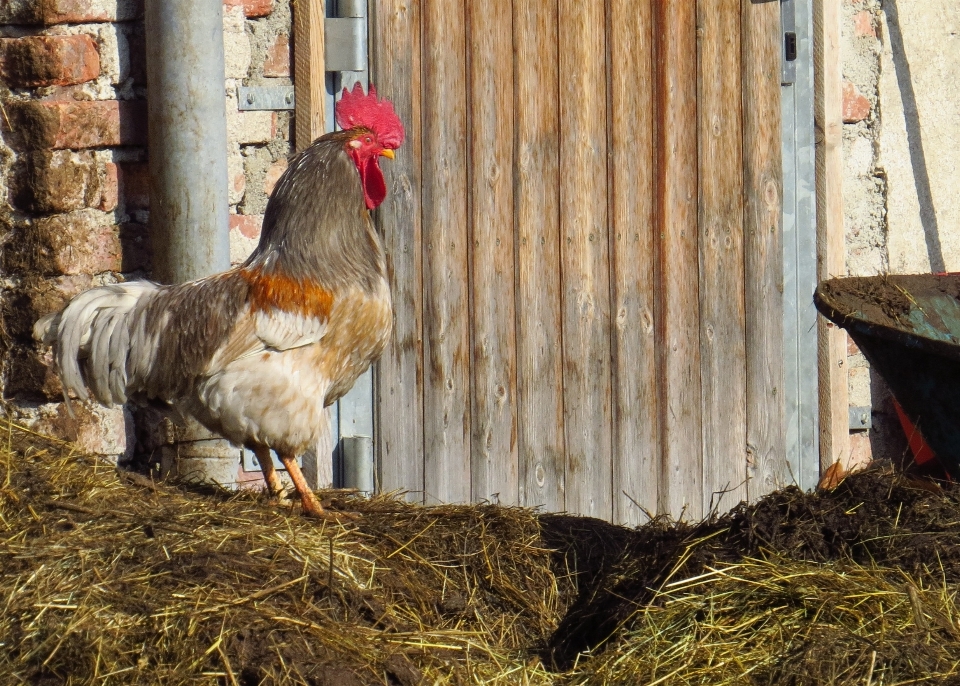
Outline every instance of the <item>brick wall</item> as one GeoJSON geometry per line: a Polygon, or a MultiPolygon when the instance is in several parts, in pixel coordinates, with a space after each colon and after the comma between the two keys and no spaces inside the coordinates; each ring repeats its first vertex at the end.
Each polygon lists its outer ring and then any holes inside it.
{"type": "MultiPolygon", "coordinates": [[[[150,276],[149,181],[147,168],[146,79],[142,0],[5,0],[0,6],[0,236],[0,307],[4,318],[0,341],[0,379],[5,407],[13,416],[38,428],[79,441],[87,450],[106,455],[129,455],[134,448],[130,418],[123,410],[74,403],[74,418],[63,406],[61,386],[30,336],[35,319],[62,306],[72,296],[94,285],[150,276]]],[[[290,114],[238,111],[237,87],[290,82],[290,9],[287,0],[229,0],[224,6],[224,37],[226,53],[225,94],[228,119],[232,261],[240,262],[256,244],[268,194],[290,151],[290,114]]]]}

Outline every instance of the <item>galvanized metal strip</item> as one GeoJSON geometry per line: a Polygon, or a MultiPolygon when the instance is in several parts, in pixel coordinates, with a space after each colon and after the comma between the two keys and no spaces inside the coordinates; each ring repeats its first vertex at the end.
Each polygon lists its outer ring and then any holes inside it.
{"type": "Polygon", "coordinates": [[[254,110],[269,110],[273,111],[294,110],[295,106],[294,85],[272,85],[270,86],[239,86],[238,91],[238,107],[239,111],[254,110]]]}

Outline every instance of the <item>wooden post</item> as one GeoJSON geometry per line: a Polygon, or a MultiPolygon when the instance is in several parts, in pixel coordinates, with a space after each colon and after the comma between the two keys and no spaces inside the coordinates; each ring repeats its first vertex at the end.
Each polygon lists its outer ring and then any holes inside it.
{"type": "MultiPolygon", "coordinates": [[[[304,149],[324,133],[325,119],[324,22],[324,0],[294,0],[292,4],[294,41],[294,83],[296,104],[294,116],[294,143],[297,151],[304,149]]],[[[313,488],[328,488],[333,486],[333,431],[329,408],[327,408],[319,441],[313,451],[304,457],[304,475],[313,488]]]]}
{"type": "Polygon", "coordinates": [[[706,513],[712,508],[729,509],[747,497],[746,412],[746,361],[745,338],[743,224],[743,164],[741,98],[740,0],[698,0],[699,62],[698,114],[699,124],[699,186],[700,316],[701,377],[703,389],[703,506],[706,513]]]}
{"type": "Polygon", "coordinates": [[[659,0],[611,0],[609,12],[610,50],[610,179],[612,311],[614,427],[613,434],[613,488],[614,522],[634,526],[648,521],[643,509],[651,513],[657,512],[660,459],[655,337],[655,255],[654,186],[655,180],[654,127],[653,4],[659,0]]]}
{"type": "Polygon", "coordinates": [[[373,82],[382,94],[389,96],[405,128],[406,137],[394,160],[382,163],[388,190],[387,198],[375,214],[382,234],[387,260],[394,314],[393,331],[389,344],[378,365],[376,391],[379,488],[383,491],[406,490],[412,499],[422,499],[424,486],[423,436],[423,274],[421,195],[421,172],[420,3],[403,0],[379,0],[372,18],[373,82]]]}
{"type": "Polygon", "coordinates": [[[698,217],[697,136],[697,46],[696,3],[689,0],[664,0],[656,3],[658,44],[657,49],[657,184],[658,280],[660,287],[658,314],[661,396],[660,414],[663,455],[660,489],[661,510],[696,521],[702,516],[702,420],[700,364],[698,217]]]}
{"type": "Polygon", "coordinates": [[[748,484],[749,498],[754,499],[787,483],[784,434],[783,371],[783,277],[781,111],[780,96],[781,36],[779,2],[754,3],[742,2],[742,33],[745,280],[747,375],[747,444],[751,480],[748,484]]]}
{"type": "Polygon", "coordinates": [[[295,112],[295,144],[298,151],[310,145],[313,140],[324,133],[325,119],[325,107],[324,28],[325,6],[324,0],[294,0],[293,5],[294,19],[294,80],[296,107],[295,112]]]}
{"type": "MultiPolygon", "coordinates": [[[[843,171],[842,75],[840,53],[841,19],[841,0],[814,0],[814,60],[816,151],[817,239],[818,280],[846,275],[842,187],[843,171]]],[[[821,316],[818,320],[818,348],[820,427],[820,459],[821,473],[838,460],[846,466],[850,455],[846,333],[821,316]]]]}
{"type": "Polygon", "coordinates": [[[565,461],[561,332],[560,216],[559,211],[559,106],[558,0],[513,0],[515,60],[526,67],[517,70],[514,105],[516,136],[515,212],[517,231],[517,322],[518,425],[520,468],[521,505],[544,507],[548,512],[565,510],[565,461]]]}

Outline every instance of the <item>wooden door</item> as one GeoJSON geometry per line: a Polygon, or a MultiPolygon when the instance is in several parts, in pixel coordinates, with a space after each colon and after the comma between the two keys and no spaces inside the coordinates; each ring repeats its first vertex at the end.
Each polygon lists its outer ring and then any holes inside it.
{"type": "Polygon", "coordinates": [[[604,3],[522,0],[498,4],[425,0],[379,0],[372,20],[373,81],[395,104],[409,135],[395,161],[386,165],[390,194],[377,213],[389,255],[395,310],[394,337],[378,368],[378,473],[382,490],[404,489],[427,502],[492,501],[573,511],[633,525],[656,511],[696,519],[718,504],[722,510],[776,486],[784,464],[782,398],[782,305],[779,3],[748,0],[608,0],[604,3]]]}

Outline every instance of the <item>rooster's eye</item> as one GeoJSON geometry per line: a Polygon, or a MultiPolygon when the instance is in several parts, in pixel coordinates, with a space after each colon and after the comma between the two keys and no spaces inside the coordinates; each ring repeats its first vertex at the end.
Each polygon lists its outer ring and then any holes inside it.
{"type": "Polygon", "coordinates": [[[370,137],[366,137],[365,140],[365,142],[370,143],[372,142],[372,139],[370,137]]]}

